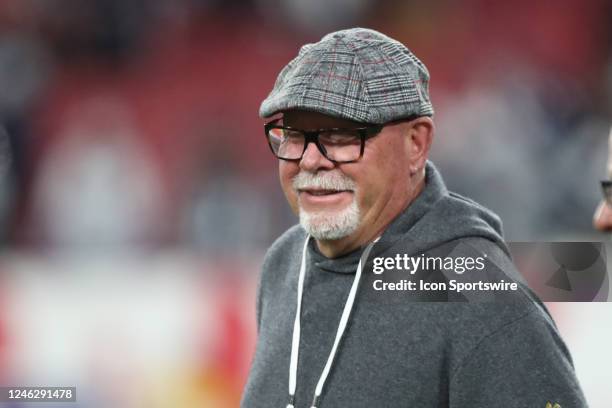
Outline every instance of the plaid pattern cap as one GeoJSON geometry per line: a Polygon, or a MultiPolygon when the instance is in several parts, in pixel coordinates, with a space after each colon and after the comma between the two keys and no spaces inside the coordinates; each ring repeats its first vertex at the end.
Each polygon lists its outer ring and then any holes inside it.
{"type": "Polygon", "coordinates": [[[429,96],[429,73],[424,64],[401,43],[377,31],[361,28],[354,28],[326,34],[318,43],[304,45],[300,50],[298,56],[288,63],[280,73],[269,96],[262,102],[259,113],[263,119],[279,112],[294,109],[308,110],[359,122],[381,124],[413,115],[432,116],[434,112],[429,96]]]}

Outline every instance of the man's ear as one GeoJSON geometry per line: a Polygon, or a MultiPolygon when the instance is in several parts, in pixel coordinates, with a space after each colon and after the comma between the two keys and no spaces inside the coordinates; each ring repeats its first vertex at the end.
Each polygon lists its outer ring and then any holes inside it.
{"type": "Polygon", "coordinates": [[[407,145],[407,152],[409,160],[411,174],[415,174],[424,168],[426,160],[427,160],[435,129],[433,121],[430,117],[424,116],[409,122],[411,128],[408,130],[410,139],[407,145]]]}

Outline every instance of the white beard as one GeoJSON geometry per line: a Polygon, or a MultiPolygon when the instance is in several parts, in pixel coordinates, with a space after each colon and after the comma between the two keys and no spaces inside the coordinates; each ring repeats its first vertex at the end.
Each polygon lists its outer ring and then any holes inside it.
{"type": "Polygon", "coordinates": [[[360,212],[354,197],[349,206],[339,211],[335,212],[319,211],[321,212],[307,212],[300,205],[300,211],[299,216],[301,225],[311,236],[317,240],[335,240],[343,238],[355,232],[359,224],[360,218],[360,212]]]}
{"type": "Polygon", "coordinates": [[[353,191],[353,198],[350,204],[346,207],[338,211],[324,211],[309,212],[304,209],[298,199],[300,224],[306,231],[310,235],[317,240],[335,240],[343,238],[353,233],[359,225],[360,219],[360,212],[355,197],[356,185],[351,179],[340,173],[315,173],[301,172],[293,179],[293,187],[299,197],[298,189],[319,188],[334,190],[348,190],[353,191]]]}

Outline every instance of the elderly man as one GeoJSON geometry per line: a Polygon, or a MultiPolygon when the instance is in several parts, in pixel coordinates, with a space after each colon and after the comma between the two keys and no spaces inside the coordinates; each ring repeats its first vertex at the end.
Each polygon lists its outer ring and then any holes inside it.
{"type": "MultiPolygon", "coordinates": [[[[257,297],[258,343],[242,402],[242,407],[522,407],[586,407],[586,403],[576,379],[569,354],[545,308],[524,285],[510,261],[498,217],[475,202],[447,190],[438,171],[427,159],[434,132],[433,111],[428,92],[429,75],[425,66],[402,44],[376,31],[357,28],[330,33],[314,44],[306,44],[281,72],[272,91],[261,105],[260,115],[268,120],[264,128],[270,148],[279,161],[280,182],[289,204],[300,218],[300,225],[291,228],[276,241],[266,254],[257,297]],[[481,255],[490,261],[488,274],[520,284],[512,302],[442,302],[451,296],[429,297],[374,292],[368,280],[373,275],[368,267],[372,258],[401,260],[400,255],[422,257],[443,253],[459,259],[481,255]]],[[[433,271],[424,271],[420,276],[429,278],[433,271]]]]}

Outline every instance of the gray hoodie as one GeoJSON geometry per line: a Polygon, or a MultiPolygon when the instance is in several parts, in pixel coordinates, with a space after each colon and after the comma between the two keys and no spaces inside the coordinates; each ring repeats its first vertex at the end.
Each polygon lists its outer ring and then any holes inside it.
{"type": "MultiPolygon", "coordinates": [[[[513,407],[545,408],[548,402],[566,408],[587,407],[575,375],[570,355],[545,307],[526,287],[509,258],[498,217],[473,201],[448,191],[434,165],[427,163],[425,189],[389,226],[366,257],[393,256],[399,249],[408,254],[434,254],[449,245],[466,256],[485,253],[507,279],[520,282],[520,290],[514,302],[474,302],[402,301],[381,301],[365,284],[369,278],[366,267],[350,317],[317,406],[321,407],[416,408],[444,407],[463,408],[513,407]]],[[[290,358],[296,306],[298,278],[306,232],[296,225],[283,234],[269,249],[264,260],[257,298],[257,316],[258,338],[255,354],[241,403],[244,408],[286,407],[288,403],[288,385],[290,358]]],[[[296,390],[294,404],[296,408],[310,407],[316,386],[327,360],[363,248],[338,258],[329,259],[322,255],[312,239],[306,249],[296,390]]]]}

